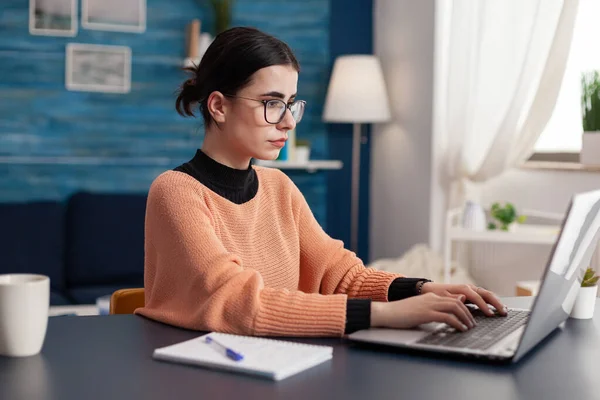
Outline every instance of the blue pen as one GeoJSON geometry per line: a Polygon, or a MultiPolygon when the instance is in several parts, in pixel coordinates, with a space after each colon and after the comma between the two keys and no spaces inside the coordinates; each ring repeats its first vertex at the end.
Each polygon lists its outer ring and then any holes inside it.
{"type": "Polygon", "coordinates": [[[218,342],[208,335],[205,339],[205,342],[210,344],[213,343],[217,345],[223,350],[224,350],[227,357],[235,361],[239,361],[243,360],[244,356],[242,354],[231,349],[218,342]]]}

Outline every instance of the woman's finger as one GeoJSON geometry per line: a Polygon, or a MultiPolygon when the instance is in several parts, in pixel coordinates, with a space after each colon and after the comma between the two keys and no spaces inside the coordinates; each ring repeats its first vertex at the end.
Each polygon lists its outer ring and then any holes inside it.
{"type": "Polygon", "coordinates": [[[494,293],[485,289],[481,288],[478,293],[483,299],[486,303],[490,304],[495,307],[498,312],[502,315],[507,315],[507,308],[494,293]]]}
{"type": "Polygon", "coordinates": [[[447,313],[434,311],[432,315],[432,322],[438,322],[445,323],[450,326],[458,330],[463,332],[468,330],[469,328],[464,324],[453,314],[449,314],[447,313]]]}
{"type": "Polygon", "coordinates": [[[462,322],[471,328],[473,328],[476,324],[475,320],[465,305],[457,299],[452,299],[448,298],[441,302],[440,303],[440,307],[438,310],[453,314],[457,316],[462,322]]]}
{"type": "Polygon", "coordinates": [[[483,298],[479,293],[483,291],[484,289],[480,287],[475,287],[475,289],[471,288],[468,290],[467,297],[468,300],[479,307],[485,314],[489,316],[493,316],[494,314],[493,310],[491,309],[483,298]]]}
{"type": "Polygon", "coordinates": [[[467,297],[463,294],[450,294],[446,297],[451,297],[456,299],[463,303],[465,302],[466,298],[467,297]]]}

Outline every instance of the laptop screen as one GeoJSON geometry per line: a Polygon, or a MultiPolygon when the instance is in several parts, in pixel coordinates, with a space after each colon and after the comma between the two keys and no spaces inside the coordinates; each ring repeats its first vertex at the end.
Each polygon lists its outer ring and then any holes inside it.
{"type": "Polygon", "coordinates": [[[585,271],[589,265],[600,238],[600,190],[577,194],[572,198],[558,238],[552,249],[539,292],[534,302],[529,320],[514,358],[519,359],[563,322],[567,319],[571,311],[585,271]]]}

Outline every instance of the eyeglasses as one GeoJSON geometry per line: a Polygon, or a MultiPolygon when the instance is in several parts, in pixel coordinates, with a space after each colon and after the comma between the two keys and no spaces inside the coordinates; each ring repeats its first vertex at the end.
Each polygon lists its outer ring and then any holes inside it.
{"type": "Polygon", "coordinates": [[[303,116],[306,102],[303,100],[296,100],[288,105],[282,100],[276,99],[264,100],[231,95],[224,95],[228,97],[238,98],[255,101],[263,103],[264,109],[264,117],[266,122],[270,124],[279,124],[283,119],[287,109],[289,109],[296,123],[300,122],[303,116]]]}

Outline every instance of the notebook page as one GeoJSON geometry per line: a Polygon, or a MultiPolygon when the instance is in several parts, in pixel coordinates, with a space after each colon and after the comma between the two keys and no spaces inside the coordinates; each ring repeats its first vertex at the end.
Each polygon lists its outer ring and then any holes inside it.
{"type": "Polygon", "coordinates": [[[216,368],[220,368],[266,376],[275,379],[281,379],[323,362],[332,358],[332,347],[326,346],[316,346],[270,339],[234,335],[218,333],[210,333],[211,337],[220,343],[244,355],[244,359],[240,361],[235,361],[226,357],[220,348],[205,342],[206,335],[159,349],[155,349],[154,358],[216,368]]]}

